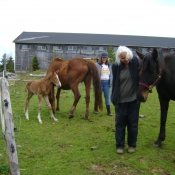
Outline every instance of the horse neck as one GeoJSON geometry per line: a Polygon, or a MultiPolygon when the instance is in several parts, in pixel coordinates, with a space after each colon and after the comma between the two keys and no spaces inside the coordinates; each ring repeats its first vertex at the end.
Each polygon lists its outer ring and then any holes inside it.
{"type": "Polygon", "coordinates": [[[51,87],[52,81],[51,83],[49,76],[48,78],[44,78],[41,82],[45,84],[46,89],[49,89],[51,87]]]}

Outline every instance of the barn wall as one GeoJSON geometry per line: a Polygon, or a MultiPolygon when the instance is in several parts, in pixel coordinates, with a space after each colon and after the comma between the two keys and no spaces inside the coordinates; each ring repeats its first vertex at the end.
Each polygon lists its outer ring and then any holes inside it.
{"type": "MultiPolygon", "coordinates": [[[[46,46],[46,50],[38,50],[38,45],[43,45],[41,44],[30,44],[26,46],[29,48],[25,49],[22,49],[22,45],[26,45],[24,43],[22,44],[17,44],[16,42],[15,47],[16,54],[15,57],[15,71],[18,72],[27,71],[31,71],[32,69],[31,64],[34,57],[35,56],[37,56],[39,63],[39,65],[40,69],[45,70],[47,70],[51,61],[53,60],[53,58],[57,57],[61,58],[65,60],[69,60],[76,57],[91,58],[99,58],[102,52],[103,51],[99,50],[99,46],[92,46],[92,50],[89,51],[84,49],[85,46],[81,45],[77,45],[77,49],[75,50],[68,50],[68,45],[57,45],[62,47],[62,49],[61,50],[53,51],[53,46],[52,44],[44,45],[42,46],[46,46]]],[[[149,51],[151,49],[149,48],[145,48],[135,47],[130,48],[133,50],[137,50],[136,49],[143,53],[145,52],[145,53],[149,51]]],[[[116,45],[114,48],[114,51],[116,51],[117,47],[116,45]]],[[[109,47],[107,46],[103,46],[107,48],[109,47]]]]}
{"type": "Polygon", "coordinates": [[[39,63],[39,65],[40,69],[45,70],[47,70],[48,67],[53,58],[57,57],[62,58],[65,60],[69,60],[76,57],[91,58],[98,58],[102,52],[98,50],[98,46],[92,46],[92,51],[88,51],[83,49],[84,46],[78,45],[76,50],[68,50],[68,46],[64,45],[60,45],[62,46],[62,50],[53,51],[53,45],[45,45],[47,49],[45,50],[38,50],[37,47],[39,44],[38,45],[32,44],[28,45],[29,49],[22,49],[22,45],[25,45],[23,44],[15,44],[16,51],[15,66],[15,71],[29,71],[33,68],[31,68],[32,58],[33,60],[34,56],[37,56],[39,63]]]}

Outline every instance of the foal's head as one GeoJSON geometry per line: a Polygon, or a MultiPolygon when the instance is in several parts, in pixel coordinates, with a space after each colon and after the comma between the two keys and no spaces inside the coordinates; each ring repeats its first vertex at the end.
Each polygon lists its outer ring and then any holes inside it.
{"type": "Polygon", "coordinates": [[[137,93],[137,99],[142,102],[145,102],[147,100],[148,94],[152,92],[153,85],[154,86],[155,86],[159,78],[159,70],[158,59],[159,55],[157,49],[155,49],[151,52],[144,55],[138,52],[137,51],[137,55],[142,59],[141,65],[140,63],[140,67],[139,78],[140,78],[139,87],[137,93]]]}
{"type": "Polygon", "coordinates": [[[58,69],[55,73],[54,71],[49,73],[48,73],[47,77],[50,79],[50,83],[51,82],[55,85],[59,87],[61,87],[61,83],[59,79],[58,74],[59,70],[58,69]]]}

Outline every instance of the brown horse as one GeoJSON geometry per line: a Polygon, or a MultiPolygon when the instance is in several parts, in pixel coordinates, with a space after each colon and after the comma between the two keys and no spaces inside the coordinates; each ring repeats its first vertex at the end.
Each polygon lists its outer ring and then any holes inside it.
{"type": "MultiPolygon", "coordinates": [[[[81,96],[80,92],[79,91],[78,86],[80,82],[84,82],[85,86],[86,95],[85,99],[86,103],[86,110],[84,118],[88,120],[89,112],[90,93],[92,78],[93,80],[95,99],[94,106],[94,110],[98,111],[98,109],[102,110],[103,106],[102,106],[101,85],[101,83],[99,73],[97,68],[94,62],[80,58],[74,58],[70,60],[66,61],[62,60],[58,58],[55,58],[51,63],[47,71],[48,74],[51,71],[55,71],[59,69],[59,71],[58,75],[60,79],[62,86],[63,87],[58,88],[57,95],[56,94],[57,102],[57,110],[59,110],[59,101],[60,93],[61,89],[67,90],[71,89],[73,91],[74,95],[74,102],[72,106],[69,114],[69,118],[71,118],[74,116],[74,112],[77,104],[81,96]]],[[[52,86],[52,88],[50,96],[50,100],[54,113],[55,111],[54,86],[52,86]]]]}
{"type": "Polygon", "coordinates": [[[42,107],[42,97],[43,97],[48,107],[49,107],[50,113],[51,118],[55,120],[56,121],[58,121],[54,116],[53,114],[52,107],[49,101],[48,95],[52,86],[52,84],[57,85],[55,86],[61,87],[61,84],[57,74],[58,74],[59,71],[55,72],[51,72],[47,74],[45,78],[41,81],[39,82],[35,80],[33,80],[27,83],[26,86],[25,91],[27,92],[27,96],[25,108],[25,115],[27,120],[29,120],[28,110],[29,102],[31,98],[34,94],[36,94],[38,95],[39,105],[38,112],[38,116],[37,118],[40,124],[41,123],[42,125],[42,121],[40,115],[42,107]]]}

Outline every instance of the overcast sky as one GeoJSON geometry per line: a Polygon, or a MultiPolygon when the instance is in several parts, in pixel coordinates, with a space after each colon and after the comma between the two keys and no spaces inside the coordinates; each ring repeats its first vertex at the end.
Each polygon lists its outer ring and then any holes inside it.
{"type": "Polygon", "coordinates": [[[0,3],[0,56],[1,59],[5,52],[8,55],[12,55],[14,59],[15,48],[13,40],[24,31],[31,32],[51,32],[86,33],[112,34],[154,36],[169,37],[175,38],[175,0],[29,0],[1,0],[0,3]]]}

